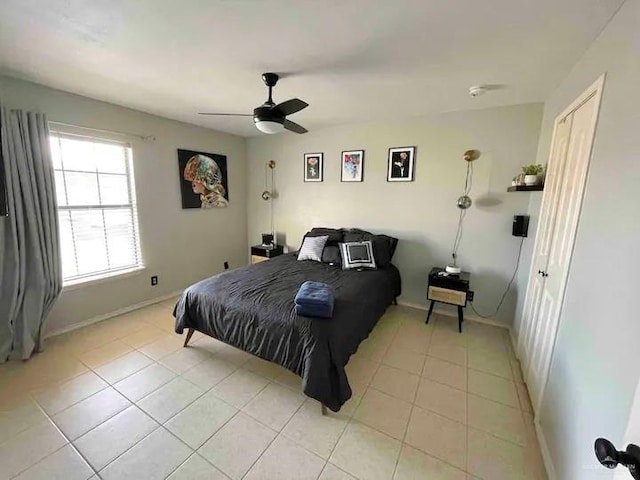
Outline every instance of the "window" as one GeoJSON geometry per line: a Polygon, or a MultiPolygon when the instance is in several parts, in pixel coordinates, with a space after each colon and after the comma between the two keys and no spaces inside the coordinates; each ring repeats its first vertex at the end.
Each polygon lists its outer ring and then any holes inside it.
{"type": "Polygon", "coordinates": [[[106,140],[81,137],[53,132],[50,138],[57,195],[63,276],[64,283],[75,283],[101,276],[143,267],[140,251],[130,145],[106,140]]]}

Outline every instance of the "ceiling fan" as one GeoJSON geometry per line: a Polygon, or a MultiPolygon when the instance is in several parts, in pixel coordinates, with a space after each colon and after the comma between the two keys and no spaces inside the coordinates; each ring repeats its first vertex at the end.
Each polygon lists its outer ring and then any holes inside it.
{"type": "Polygon", "coordinates": [[[279,80],[279,75],[272,73],[263,73],[262,79],[269,90],[269,95],[267,101],[253,110],[253,114],[212,113],[206,112],[201,112],[200,115],[224,116],[252,116],[255,124],[258,129],[264,133],[271,134],[279,133],[286,129],[295,133],[302,134],[307,133],[308,130],[298,124],[287,119],[286,117],[299,111],[307,107],[307,103],[297,98],[291,99],[277,105],[273,102],[272,95],[272,90],[279,80]]]}

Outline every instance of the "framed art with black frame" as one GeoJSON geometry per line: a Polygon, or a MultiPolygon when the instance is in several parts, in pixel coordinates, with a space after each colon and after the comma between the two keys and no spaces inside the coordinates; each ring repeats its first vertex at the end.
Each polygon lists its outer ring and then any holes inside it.
{"type": "Polygon", "coordinates": [[[414,180],[414,170],[416,149],[415,145],[410,147],[398,147],[389,149],[388,160],[388,167],[387,182],[410,182],[414,180]]]}
{"type": "Polygon", "coordinates": [[[341,182],[363,182],[364,152],[364,150],[354,150],[352,151],[343,151],[341,158],[341,182]]]}
{"type": "Polygon", "coordinates": [[[304,182],[323,182],[323,153],[321,152],[319,153],[310,153],[304,154],[304,182]]]}

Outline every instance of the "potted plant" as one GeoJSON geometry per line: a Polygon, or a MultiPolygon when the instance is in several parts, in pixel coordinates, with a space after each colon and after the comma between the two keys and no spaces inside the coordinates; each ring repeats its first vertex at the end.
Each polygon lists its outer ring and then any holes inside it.
{"type": "Polygon", "coordinates": [[[532,164],[525,166],[522,168],[524,176],[524,184],[528,186],[537,185],[539,182],[539,177],[543,170],[542,165],[538,164],[532,164]]]}

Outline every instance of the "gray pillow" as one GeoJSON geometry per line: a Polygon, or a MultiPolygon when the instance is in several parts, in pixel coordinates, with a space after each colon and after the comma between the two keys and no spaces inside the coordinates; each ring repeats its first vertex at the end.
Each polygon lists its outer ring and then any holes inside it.
{"type": "Polygon", "coordinates": [[[364,241],[362,242],[355,242],[341,243],[340,248],[342,260],[342,267],[344,270],[351,269],[376,269],[375,259],[373,253],[373,246],[371,241],[364,241]]]}
{"type": "Polygon", "coordinates": [[[297,260],[311,260],[321,262],[323,250],[327,241],[329,237],[327,236],[322,236],[310,237],[305,237],[301,248],[298,254],[297,260]]]}

